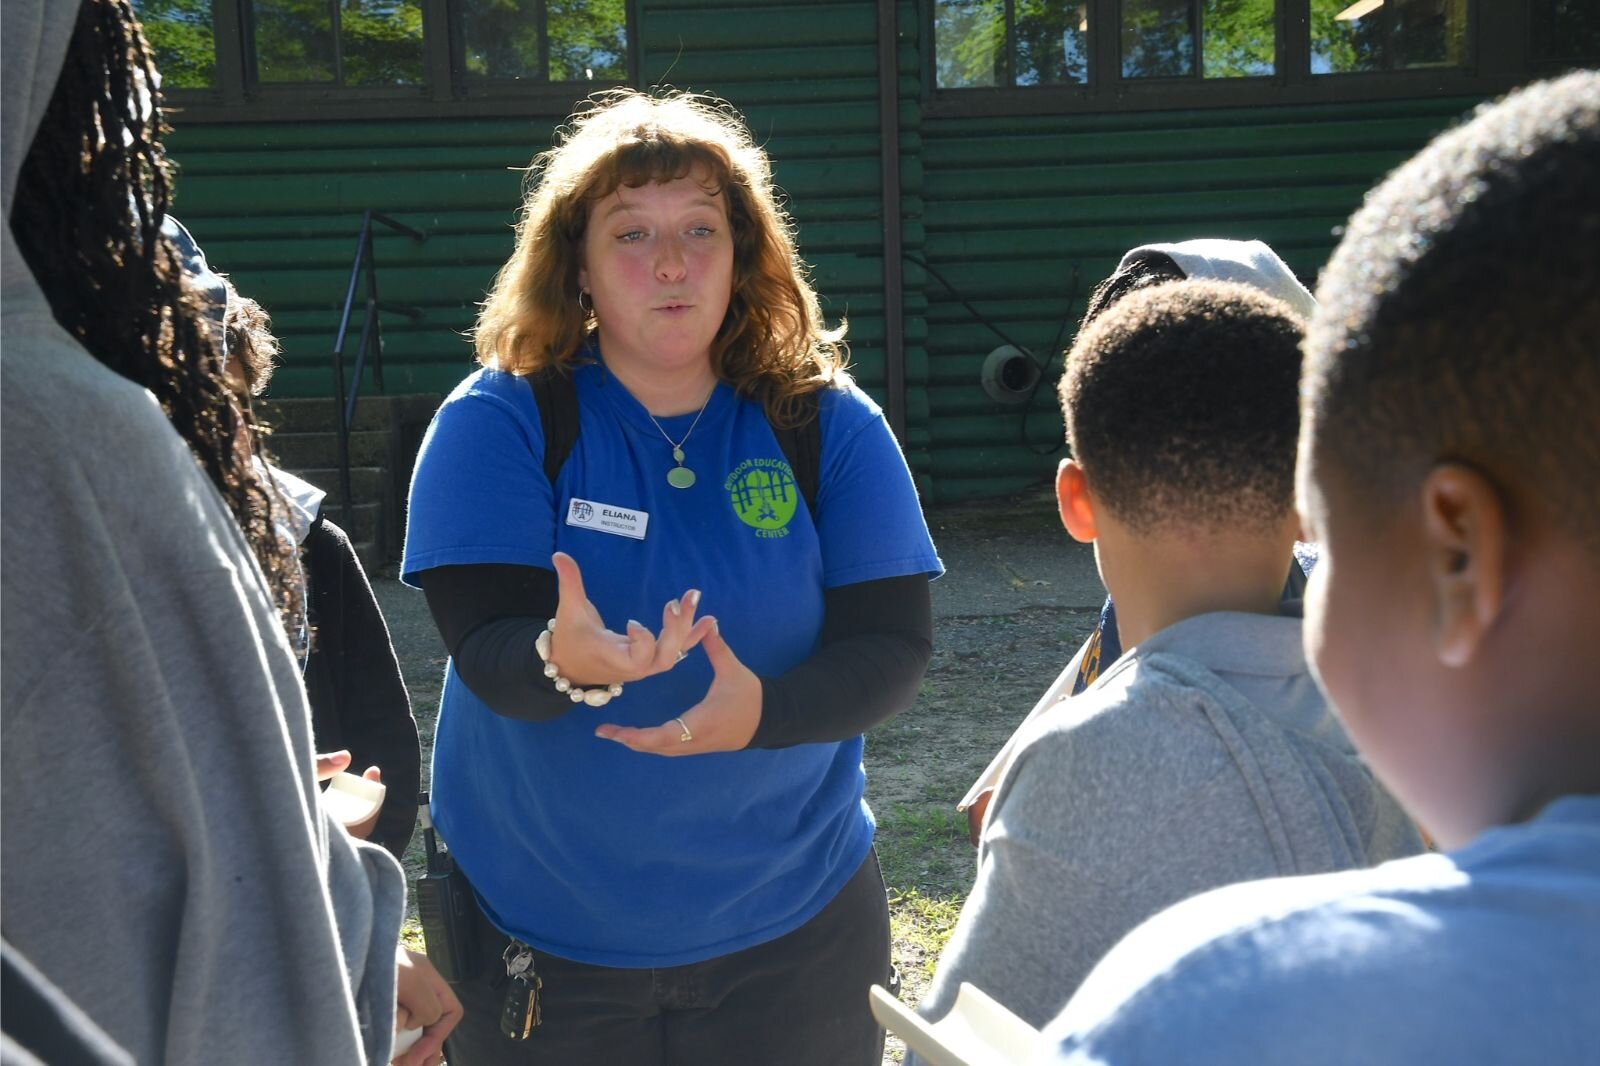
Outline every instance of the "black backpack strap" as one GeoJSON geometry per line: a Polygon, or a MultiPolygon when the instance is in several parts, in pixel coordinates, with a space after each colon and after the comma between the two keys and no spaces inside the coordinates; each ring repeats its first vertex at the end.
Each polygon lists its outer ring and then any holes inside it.
{"type": "Polygon", "coordinates": [[[794,474],[798,488],[813,518],[817,517],[817,496],[820,473],[821,434],[820,389],[798,396],[799,424],[791,428],[772,427],[776,439],[794,474]]]}
{"type": "Polygon", "coordinates": [[[563,367],[550,366],[525,376],[539,411],[545,443],[544,472],[553,487],[578,437],[580,425],[577,394],[573,377],[563,367]]]}

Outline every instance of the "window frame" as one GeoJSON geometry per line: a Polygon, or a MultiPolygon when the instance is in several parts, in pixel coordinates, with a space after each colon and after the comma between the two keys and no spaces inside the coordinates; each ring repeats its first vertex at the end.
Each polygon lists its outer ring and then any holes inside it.
{"type": "MultiPolygon", "coordinates": [[[[1197,75],[1127,79],[1121,76],[1120,36],[1122,0],[1086,0],[1090,22],[1088,83],[1026,86],[938,88],[936,84],[935,3],[929,0],[923,14],[925,116],[941,118],[1204,109],[1220,107],[1320,104],[1417,97],[1498,94],[1539,75],[1569,68],[1570,61],[1537,61],[1531,54],[1533,0],[1467,0],[1468,67],[1451,69],[1431,68],[1326,74],[1310,73],[1310,0],[1279,0],[1276,21],[1276,73],[1268,76],[1207,79],[1197,75]]],[[[1005,0],[1007,80],[1014,78],[1014,0],[1005,0]]]]}
{"type": "MultiPolygon", "coordinates": [[[[594,91],[615,86],[615,82],[562,82],[485,79],[469,83],[456,57],[462,53],[453,0],[423,0],[423,84],[403,87],[318,84],[252,84],[249,75],[253,62],[253,21],[248,17],[250,0],[211,0],[216,62],[214,89],[165,89],[163,95],[166,107],[187,122],[243,122],[322,121],[516,115],[566,117],[575,103],[594,91]]],[[[624,0],[626,34],[625,85],[639,83],[639,0],[624,0]]],[[[548,70],[548,39],[541,42],[541,59],[548,70]]]]}

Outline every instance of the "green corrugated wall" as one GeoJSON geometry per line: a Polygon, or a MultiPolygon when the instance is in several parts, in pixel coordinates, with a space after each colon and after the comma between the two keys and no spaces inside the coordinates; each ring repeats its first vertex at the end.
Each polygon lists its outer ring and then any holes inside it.
{"type": "MultiPolygon", "coordinates": [[[[950,500],[1005,492],[1049,476],[1061,427],[1048,380],[1030,407],[1024,443],[1018,410],[998,408],[978,387],[979,366],[1001,339],[916,262],[923,259],[1002,333],[1043,356],[1059,333],[1067,341],[1088,289],[1135,243],[1202,235],[1263,237],[1309,280],[1332,248],[1333,234],[1370,184],[1473,102],[1457,99],[1322,106],[1031,118],[950,119],[924,115],[919,7],[900,0],[897,42],[908,456],[929,499],[950,500]],[[1067,301],[1074,266],[1079,277],[1075,299],[1067,301]]],[[[424,245],[378,230],[377,253],[383,299],[421,308],[421,321],[385,316],[386,383],[390,392],[446,391],[472,368],[470,346],[462,336],[494,272],[509,252],[523,165],[547,145],[556,117],[191,126],[179,114],[169,144],[181,168],[176,209],[215,262],[271,311],[286,352],[272,392],[280,396],[331,394],[329,356],[362,210],[371,206],[431,234],[424,245]]],[[[885,379],[879,170],[877,6],[872,0],[779,3],[756,0],[640,0],[638,30],[642,81],[718,93],[740,107],[773,160],[830,321],[846,315],[857,379],[882,402],[885,379]]]]}
{"type": "Polygon", "coordinates": [[[1051,385],[1060,370],[1058,334],[1069,343],[1087,294],[1131,246],[1198,237],[1260,238],[1271,244],[1309,285],[1334,246],[1337,231],[1371,185],[1474,102],[1460,98],[1342,105],[1154,112],[1009,119],[925,119],[920,129],[927,260],[995,328],[1039,356],[1052,355],[1051,376],[1028,409],[1026,442],[1018,408],[999,408],[977,385],[982,360],[1002,340],[936,279],[926,281],[930,474],[936,499],[955,499],[1009,490],[1049,477],[1061,452],[1040,456],[1061,440],[1061,421],[1051,385]]]}
{"type": "MultiPolygon", "coordinates": [[[[363,209],[372,207],[431,234],[421,246],[379,228],[376,251],[383,299],[422,308],[421,323],[385,316],[386,385],[390,391],[446,391],[470,369],[470,347],[462,336],[495,271],[509,253],[523,165],[546,146],[560,117],[187,126],[177,114],[169,144],[181,168],[175,212],[191,227],[215,264],[270,310],[285,347],[285,362],[272,387],[275,396],[326,395],[332,390],[328,362],[363,209]]],[[[642,79],[721,94],[741,108],[774,161],[777,181],[788,193],[829,319],[847,315],[860,380],[880,395],[884,375],[877,121],[876,7],[870,0],[830,3],[729,3],[710,0],[641,3],[639,31],[642,79]]]]}

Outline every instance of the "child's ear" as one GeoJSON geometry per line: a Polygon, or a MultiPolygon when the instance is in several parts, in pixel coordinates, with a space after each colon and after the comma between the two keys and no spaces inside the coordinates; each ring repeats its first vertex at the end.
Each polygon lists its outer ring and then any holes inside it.
{"type": "Polygon", "coordinates": [[[1083,468],[1074,459],[1065,459],[1059,464],[1056,485],[1059,512],[1065,527],[1071,536],[1079,542],[1090,543],[1096,539],[1097,533],[1094,505],[1083,468]]]}
{"type": "Polygon", "coordinates": [[[1432,468],[1421,486],[1422,532],[1434,602],[1434,642],[1439,659],[1448,666],[1462,667],[1473,659],[1504,605],[1506,537],[1505,510],[1500,494],[1480,472],[1466,465],[1446,462],[1432,468]]]}

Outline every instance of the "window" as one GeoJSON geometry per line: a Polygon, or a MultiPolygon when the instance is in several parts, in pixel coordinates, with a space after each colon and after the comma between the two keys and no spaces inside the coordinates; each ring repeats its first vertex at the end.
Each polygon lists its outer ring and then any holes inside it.
{"type": "Polygon", "coordinates": [[[216,85],[216,54],[211,0],[141,0],[134,5],[162,75],[164,89],[208,89],[216,85]]]}
{"type": "Polygon", "coordinates": [[[421,3],[323,0],[253,0],[250,25],[255,79],[259,85],[317,84],[349,87],[364,86],[421,86],[425,80],[421,3]]]}
{"type": "Polygon", "coordinates": [[[1275,71],[1276,50],[1273,0],[1127,0],[1122,4],[1120,30],[1120,71],[1122,78],[1172,77],[1243,77],[1272,75],[1275,71]]]}
{"type": "Polygon", "coordinates": [[[627,57],[626,21],[623,0],[516,0],[463,0],[461,25],[465,49],[464,75],[471,81],[488,82],[526,77],[541,69],[548,81],[584,83],[598,80],[613,84],[626,79],[627,57]]]}
{"type": "Polygon", "coordinates": [[[1600,59],[1600,5],[1593,0],[931,0],[927,38],[932,47],[933,113],[981,114],[1308,102],[1439,93],[1494,93],[1547,69],[1600,59]]]}
{"type": "Polygon", "coordinates": [[[1534,3],[1531,21],[1531,45],[1534,57],[1539,62],[1569,65],[1595,61],[1600,55],[1600,5],[1591,0],[1544,0],[1534,3]]]}
{"type": "Polygon", "coordinates": [[[331,118],[363,110],[376,114],[425,113],[433,106],[499,100],[525,108],[530,97],[545,97],[562,110],[591,90],[630,81],[629,0],[133,0],[168,90],[189,113],[216,105],[266,112],[262,117],[303,117],[305,100],[332,106],[331,118]]]}
{"type": "Polygon", "coordinates": [[[1468,0],[1311,0],[1311,71],[1315,75],[1424,68],[1461,68],[1467,65],[1468,0]]]}

